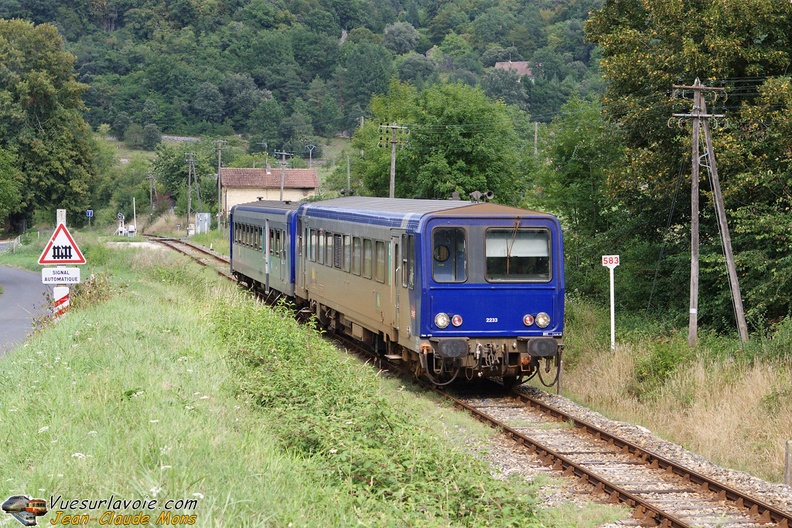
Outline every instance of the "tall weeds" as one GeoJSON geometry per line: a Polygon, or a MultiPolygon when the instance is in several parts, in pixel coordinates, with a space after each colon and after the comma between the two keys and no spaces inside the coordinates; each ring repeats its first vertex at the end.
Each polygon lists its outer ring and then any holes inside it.
{"type": "Polygon", "coordinates": [[[571,298],[568,303],[571,316],[568,320],[565,354],[568,370],[565,374],[565,389],[570,396],[615,418],[641,424],[663,437],[681,444],[719,464],[748,472],[771,481],[783,482],[785,441],[792,437],[792,366],[789,361],[790,324],[784,322],[766,337],[759,336],[742,348],[736,339],[719,336],[702,331],[697,348],[688,347],[686,333],[661,331],[649,321],[641,325],[617,323],[617,346],[615,351],[610,351],[607,313],[579,299],[571,298]]]}

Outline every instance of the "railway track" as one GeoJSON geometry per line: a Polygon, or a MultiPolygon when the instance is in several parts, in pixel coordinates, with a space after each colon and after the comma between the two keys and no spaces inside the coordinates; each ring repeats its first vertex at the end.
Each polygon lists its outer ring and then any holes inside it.
{"type": "Polygon", "coordinates": [[[183,239],[153,235],[145,235],[149,240],[160,244],[189,257],[196,261],[200,265],[212,268],[220,275],[226,278],[233,280],[230,270],[230,263],[228,257],[199,245],[193,244],[183,239]]]}
{"type": "Polygon", "coordinates": [[[482,421],[501,430],[518,444],[525,446],[549,465],[567,475],[578,477],[592,486],[594,493],[602,494],[606,500],[625,504],[635,509],[636,516],[663,527],[680,527],[775,526],[787,528],[792,524],[792,513],[755,498],[751,494],[719,482],[715,479],[655,453],[600,427],[574,417],[525,392],[513,392],[482,398],[479,391],[477,395],[446,394],[458,408],[465,409],[482,421]]]}
{"type": "MultiPolygon", "coordinates": [[[[504,388],[477,384],[475,393],[465,394],[465,390],[446,391],[418,381],[423,386],[450,400],[453,405],[470,413],[480,420],[501,431],[517,445],[533,452],[546,464],[591,486],[591,490],[607,501],[624,504],[632,508],[642,524],[667,528],[708,527],[769,527],[792,528],[792,513],[755,497],[750,493],[722,483],[711,477],[657,454],[606,429],[580,419],[549,404],[524,389],[506,392],[504,388]]],[[[152,239],[217,270],[220,275],[233,279],[228,272],[228,259],[210,250],[176,239],[153,237],[152,239]]],[[[396,371],[402,371],[397,363],[392,363],[342,336],[333,336],[358,353],[373,359],[378,367],[396,371]]]]}

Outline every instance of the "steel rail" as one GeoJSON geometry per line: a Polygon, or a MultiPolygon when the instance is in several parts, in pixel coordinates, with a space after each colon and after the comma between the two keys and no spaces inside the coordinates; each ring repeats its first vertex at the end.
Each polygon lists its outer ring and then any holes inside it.
{"type": "Polygon", "coordinates": [[[663,511],[637,496],[600,477],[544,444],[523,434],[461,400],[441,391],[435,391],[453,402],[454,406],[466,410],[480,421],[488,424],[492,427],[501,430],[519,444],[527,447],[554,469],[562,471],[566,476],[575,476],[594,487],[594,492],[607,494],[610,502],[621,502],[635,509],[637,514],[645,518],[651,518],[662,528],[691,528],[691,525],[676,517],[663,511]]]}
{"type": "Polygon", "coordinates": [[[790,528],[792,524],[792,514],[778,509],[760,500],[665,458],[624,439],[618,437],[598,427],[574,417],[550,406],[528,395],[515,391],[512,395],[521,402],[537,409],[562,421],[567,422],[595,437],[604,440],[625,452],[634,455],[651,467],[673,473],[709,492],[717,495],[720,500],[733,502],[737,507],[749,510],[749,513],[759,516],[759,522],[766,523],[774,522],[781,528],[790,528]]]}
{"type": "Polygon", "coordinates": [[[183,248],[185,247],[190,248],[191,251],[201,253],[220,263],[230,267],[230,263],[227,258],[214,252],[202,247],[179,239],[153,235],[146,235],[151,240],[161,244],[193,259],[200,265],[207,267],[211,267],[221,276],[231,279],[230,272],[225,272],[209,264],[183,248]]]}

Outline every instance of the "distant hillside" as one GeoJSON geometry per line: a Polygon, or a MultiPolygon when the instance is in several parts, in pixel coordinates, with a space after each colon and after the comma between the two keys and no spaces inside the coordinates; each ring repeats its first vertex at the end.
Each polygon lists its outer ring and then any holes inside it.
{"type": "Polygon", "coordinates": [[[106,122],[120,138],[131,124],[156,125],[162,133],[190,135],[242,133],[263,140],[283,144],[293,138],[330,135],[353,128],[366,111],[371,95],[384,92],[392,75],[419,87],[448,79],[481,86],[489,95],[518,106],[538,121],[549,121],[570,95],[601,90],[592,44],[584,42],[582,27],[590,9],[599,7],[603,0],[542,0],[535,2],[397,0],[385,3],[372,0],[326,0],[295,2],[252,0],[43,0],[33,3],[10,0],[0,5],[0,17],[54,23],[67,41],[67,49],[77,57],[78,80],[91,86],[85,98],[89,109],[86,118],[94,128],[106,122]],[[494,68],[495,62],[526,61],[533,76],[520,83],[517,72],[494,68]]]}

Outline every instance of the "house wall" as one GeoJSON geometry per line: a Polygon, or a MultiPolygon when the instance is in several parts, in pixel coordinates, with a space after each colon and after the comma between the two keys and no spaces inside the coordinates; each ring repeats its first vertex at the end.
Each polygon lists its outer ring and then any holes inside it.
{"type": "MultiPolygon", "coordinates": [[[[256,201],[260,197],[264,200],[280,200],[280,188],[253,189],[249,188],[240,189],[234,188],[223,188],[224,200],[224,217],[227,218],[227,214],[231,207],[238,204],[256,201]]],[[[316,194],[316,189],[300,189],[284,188],[283,197],[284,201],[300,201],[316,194]]]]}

